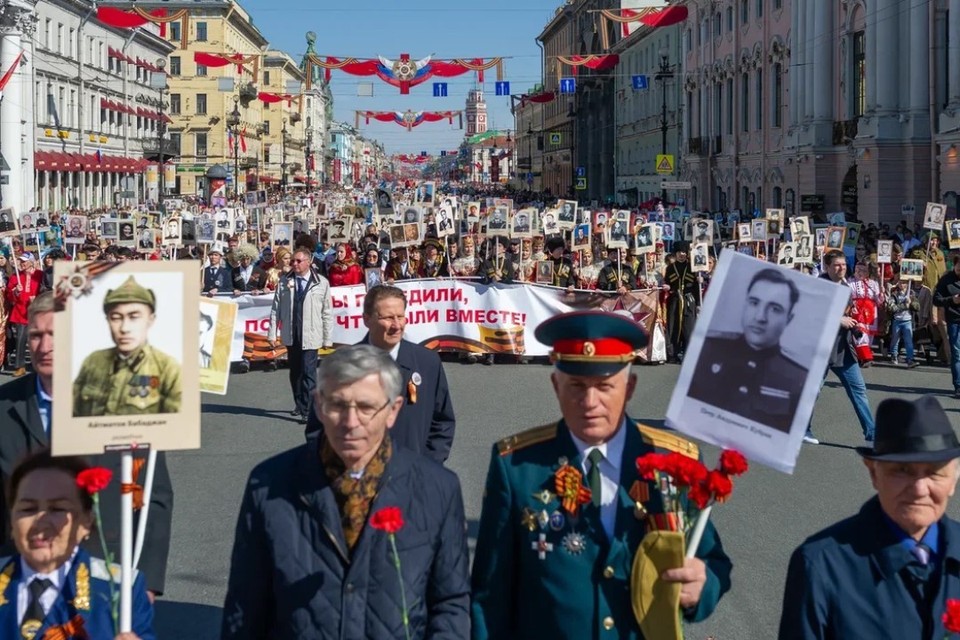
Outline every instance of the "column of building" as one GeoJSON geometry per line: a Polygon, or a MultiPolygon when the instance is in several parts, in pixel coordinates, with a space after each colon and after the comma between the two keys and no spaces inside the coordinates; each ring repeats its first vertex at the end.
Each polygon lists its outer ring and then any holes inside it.
{"type": "Polygon", "coordinates": [[[948,59],[955,62],[948,65],[948,99],[950,107],[955,110],[960,108],[960,0],[950,0],[947,25],[948,59]]]}
{"type": "MultiPolygon", "coordinates": [[[[877,80],[876,104],[878,115],[892,115],[899,109],[898,97],[900,84],[899,63],[899,30],[900,18],[899,0],[878,0],[875,20],[877,48],[873,75],[877,80]]],[[[926,78],[926,70],[922,75],[926,78]]]]}
{"type": "Polygon", "coordinates": [[[0,185],[3,206],[24,210],[29,209],[33,200],[35,177],[31,153],[25,155],[24,148],[32,146],[32,130],[25,131],[23,123],[24,117],[31,109],[25,102],[32,101],[32,56],[20,56],[28,47],[30,38],[26,31],[31,30],[35,22],[32,8],[28,3],[16,0],[5,3],[0,14],[0,75],[14,67],[12,76],[3,91],[0,101],[0,151],[10,167],[5,184],[0,185]],[[30,167],[25,164],[27,159],[31,160],[30,167]]]}
{"type": "Polygon", "coordinates": [[[814,102],[813,117],[816,122],[828,122],[833,120],[834,77],[833,44],[835,6],[828,2],[809,2],[809,6],[815,6],[815,27],[814,32],[816,40],[812,48],[814,61],[813,72],[813,96],[814,102]]]}

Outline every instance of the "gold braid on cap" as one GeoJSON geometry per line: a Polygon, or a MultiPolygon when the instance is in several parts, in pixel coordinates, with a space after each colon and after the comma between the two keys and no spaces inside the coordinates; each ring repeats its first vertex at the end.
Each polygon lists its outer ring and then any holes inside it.
{"type": "Polygon", "coordinates": [[[620,355],[601,356],[582,354],[567,354],[551,351],[549,355],[552,364],[558,361],[575,362],[610,363],[627,363],[633,360],[638,355],[638,349],[629,353],[620,355]]]}

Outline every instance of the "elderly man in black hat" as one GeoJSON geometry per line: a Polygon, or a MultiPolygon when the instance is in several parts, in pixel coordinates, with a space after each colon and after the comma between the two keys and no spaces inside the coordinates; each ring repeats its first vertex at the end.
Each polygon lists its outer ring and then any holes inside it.
{"type": "Polygon", "coordinates": [[[960,598],[960,523],[944,516],[960,475],[960,444],[946,414],[935,398],[926,395],[913,402],[895,397],[882,402],[877,410],[874,446],[858,448],[877,494],[855,515],[812,536],[793,553],[788,570],[779,635],[779,640],[839,638],[887,638],[903,640],[948,638],[942,619],[948,598],[960,598]]]}
{"type": "MultiPolygon", "coordinates": [[[[635,469],[636,458],[649,452],[669,453],[697,460],[699,447],[680,436],[638,423],[626,415],[626,406],[637,386],[637,376],[629,369],[637,351],[648,343],[642,328],[628,316],[600,311],[581,311],[557,315],[536,327],[536,340],[550,346],[555,369],[551,379],[563,419],[504,438],[493,447],[485,488],[472,575],[472,638],[538,640],[615,638],[636,640],[644,637],[631,600],[644,584],[633,560],[641,542],[665,513],[662,495],[655,482],[642,480],[635,469]]],[[[680,616],[691,622],[709,617],[730,585],[731,564],[711,523],[693,558],[684,559],[682,566],[652,576],[653,584],[680,583],[680,608],[664,612],[675,625],[680,616]]]]}

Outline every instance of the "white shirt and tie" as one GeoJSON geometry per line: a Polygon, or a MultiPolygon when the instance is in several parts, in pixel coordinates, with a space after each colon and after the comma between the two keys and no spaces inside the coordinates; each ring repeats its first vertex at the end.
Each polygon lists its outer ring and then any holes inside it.
{"type": "Polygon", "coordinates": [[[588,457],[595,449],[602,455],[602,459],[598,462],[600,474],[601,489],[600,510],[601,523],[608,539],[612,539],[614,534],[619,497],[621,470],[626,437],[626,419],[624,419],[615,435],[608,441],[599,445],[589,445],[578,438],[571,433],[571,437],[580,454],[582,472],[586,482],[591,470],[592,464],[588,457]]]}
{"type": "Polygon", "coordinates": [[[22,579],[19,583],[17,591],[17,614],[19,623],[23,624],[30,600],[30,584],[36,580],[46,579],[51,583],[39,597],[40,604],[45,615],[49,613],[55,602],[70,570],[76,554],[76,549],[70,559],[54,572],[47,574],[40,574],[35,571],[21,558],[20,562],[22,579]]]}

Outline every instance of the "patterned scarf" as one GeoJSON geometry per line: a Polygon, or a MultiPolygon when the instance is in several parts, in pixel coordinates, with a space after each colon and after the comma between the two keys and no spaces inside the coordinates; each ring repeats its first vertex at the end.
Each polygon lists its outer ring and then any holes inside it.
{"type": "Polygon", "coordinates": [[[353,478],[342,461],[324,436],[321,447],[321,459],[327,477],[331,484],[341,516],[341,522],[346,542],[350,551],[354,548],[367,521],[370,506],[377,492],[387,464],[392,455],[392,446],[389,434],[385,434],[383,441],[374,456],[366,466],[362,476],[358,479],[353,478]]]}

